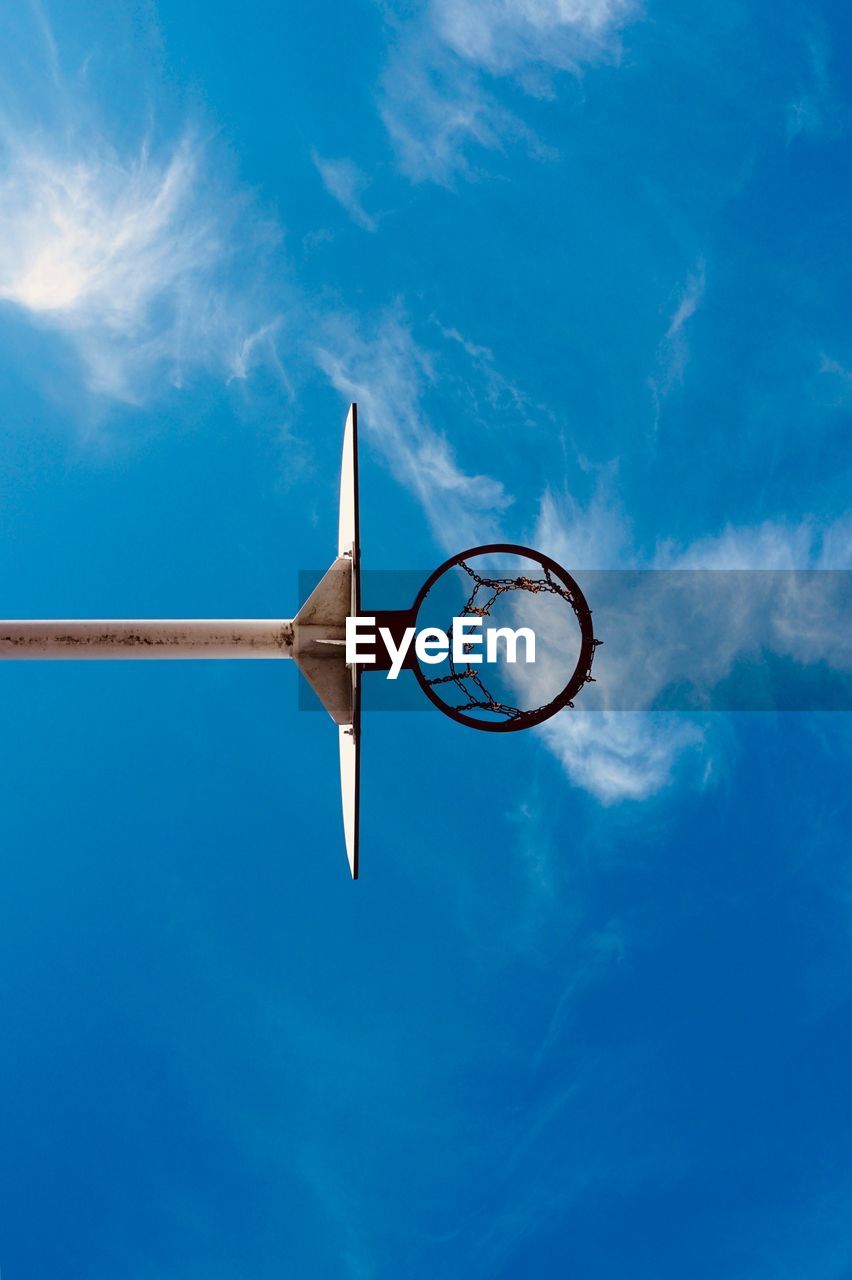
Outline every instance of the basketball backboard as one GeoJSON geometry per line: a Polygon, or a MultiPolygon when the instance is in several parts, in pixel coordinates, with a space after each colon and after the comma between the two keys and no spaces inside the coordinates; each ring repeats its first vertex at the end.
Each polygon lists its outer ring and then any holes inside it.
{"type": "Polygon", "coordinates": [[[360,600],[357,404],[352,403],[349,408],[345,426],[340,477],[337,557],[296,615],[294,623],[297,640],[293,655],[301,671],[338,727],[340,779],[346,852],[352,877],[357,880],[359,865],[359,828],[360,666],[346,666],[344,649],[346,617],[359,615],[360,600]]]}
{"type": "MultiPolygon", "coordinates": [[[[341,471],[338,538],[338,558],[349,558],[351,562],[349,615],[357,617],[360,611],[359,516],[357,406],[354,402],[349,409],[345,427],[341,471]]],[[[357,664],[347,669],[351,682],[351,721],[338,727],[339,739],[340,774],[345,843],[352,879],[358,878],[359,860],[360,727],[360,669],[357,664]]]]}

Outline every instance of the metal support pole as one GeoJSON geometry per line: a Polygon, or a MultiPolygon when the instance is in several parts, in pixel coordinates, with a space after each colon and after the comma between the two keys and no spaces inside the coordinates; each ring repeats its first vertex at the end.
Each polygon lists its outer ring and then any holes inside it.
{"type": "MultiPolygon", "coordinates": [[[[291,658],[313,637],[303,634],[297,639],[293,620],[146,620],[0,620],[0,659],[174,659],[291,658]]],[[[321,631],[327,636],[328,628],[297,628],[301,632],[321,631]]]]}

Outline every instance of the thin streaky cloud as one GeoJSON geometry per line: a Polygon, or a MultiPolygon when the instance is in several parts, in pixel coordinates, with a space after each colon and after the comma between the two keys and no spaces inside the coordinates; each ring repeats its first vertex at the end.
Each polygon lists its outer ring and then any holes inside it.
{"type": "Polygon", "coordinates": [[[352,160],[345,158],[337,159],[323,158],[315,150],[312,154],[312,159],[326,190],[341,206],[355,223],[366,231],[375,232],[378,226],[377,220],[366,211],[362,202],[363,194],[369,184],[366,176],[352,160]]]}
{"type": "Polygon", "coordinates": [[[404,320],[395,312],[387,313],[365,337],[350,317],[339,316],[327,320],[325,337],[314,351],[315,360],[337,390],[360,403],[366,431],[399,480],[419,499],[438,544],[453,550],[490,540],[499,530],[499,515],[512,501],[501,483],[488,475],[467,473],[459,464],[448,439],[432,426],[421,401],[433,379],[431,357],[416,342],[404,320]]]}
{"type": "Polygon", "coordinates": [[[477,74],[428,40],[424,42],[411,34],[393,52],[381,81],[379,110],[392,144],[399,170],[414,183],[430,181],[450,188],[457,177],[471,177],[474,171],[468,157],[471,148],[499,152],[507,140],[522,141],[531,151],[541,146],[530,130],[481,83],[477,74]]]}
{"type": "Polygon", "coordinates": [[[274,366],[282,383],[286,385],[292,395],[292,389],[283,366],[280,361],[275,343],[275,339],[281,328],[281,318],[278,317],[266,324],[262,325],[242,339],[230,358],[231,374],[226,380],[228,385],[235,381],[245,381],[257,365],[265,361],[274,366]]]}
{"type": "Polygon", "coordinates": [[[446,328],[439,321],[434,320],[441,335],[447,342],[459,345],[471,361],[474,378],[466,379],[472,399],[480,416],[485,412],[489,419],[495,410],[508,409],[526,427],[534,426],[543,418],[552,424],[554,416],[547,406],[533,401],[519,386],[500,372],[493,352],[487,347],[473,342],[453,327],[446,328]]]}
{"type": "Polygon", "coordinates": [[[703,298],[705,287],[705,263],[702,257],[698,262],[693,272],[689,275],[677,306],[673,314],[665,337],[670,340],[678,334],[687,322],[696,312],[703,298]]]}
{"type": "Polygon", "coordinates": [[[551,80],[558,72],[577,72],[590,63],[619,58],[619,30],[640,11],[632,0],[434,0],[423,10],[396,23],[394,44],[380,84],[380,110],[402,172],[414,182],[430,181],[449,186],[460,176],[472,176],[471,149],[502,150],[508,143],[519,143],[538,158],[554,158],[554,153],[499,96],[499,78],[510,77],[525,91],[551,97],[551,80]]]}
{"type": "Polygon", "coordinates": [[[636,14],[637,6],[632,0],[433,0],[430,7],[434,28],[443,42],[462,58],[496,75],[510,73],[529,63],[543,63],[557,68],[574,69],[582,62],[612,54],[615,34],[620,26],[636,14]]]}
{"type": "Polygon", "coordinates": [[[657,368],[654,374],[647,379],[653,400],[655,416],[655,430],[658,426],[663,403],[674,387],[683,383],[690,355],[687,327],[701,305],[704,297],[706,285],[706,263],[700,256],[679,292],[677,302],[671,315],[666,331],[657,348],[657,368]]]}
{"type": "Polygon", "coordinates": [[[478,345],[466,338],[454,327],[446,328],[438,324],[443,337],[450,341],[457,342],[472,359],[493,362],[493,352],[487,347],[478,345]]]}

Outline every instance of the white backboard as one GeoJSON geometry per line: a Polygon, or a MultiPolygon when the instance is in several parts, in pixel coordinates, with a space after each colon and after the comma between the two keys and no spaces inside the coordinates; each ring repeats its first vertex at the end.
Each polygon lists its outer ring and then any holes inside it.
{"type": "MultiPolygon", "coordinates": [[[[339,511],[338,556],[352,558],[351,588],[351,616],[358,615],[360,603],[358,463],[357,404],[350,405],[345,427],[341,471],[339,511]]],[[[344,832],[347,855],[353,880],[358,877],[359,867],[360,717],[360,669],[355,665],[351,669],[352,687],[352,723],[339,726],[340,775],[344,832]]]]}

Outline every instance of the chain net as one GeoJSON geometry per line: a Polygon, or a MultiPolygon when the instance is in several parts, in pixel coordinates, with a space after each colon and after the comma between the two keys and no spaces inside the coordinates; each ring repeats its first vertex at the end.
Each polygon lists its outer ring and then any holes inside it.
{"type": "MultiPolygon", "coordinates": [[[[508,592],[523,591],[533,594],[550,594],[559,596],[568,603],[579,621],[580,611],[574,595],[567,586],[554,579],[549,568],[542,566],[544,576],[534,578],[522,575],[514,577],[486,577],[479,574],[461,559],[457,565],[468,574],[473,583],[472,591],[458,616],[490,617],[492,608],[508,592]]],[[[536,714],[550,704],[544,704],[540,707],[523,709],[505,702],[494,696],[484,682],[479,672],[470,663],[461,670],[453,659],[452,626],[447,632],[451,643],[448,658],[450,674],[425,680],[428,685],[433,686],[453,684],[465,701],[453,706],[458,712],[483,711],[497,715],[507,720],[517,720],[536,714]]],[[[593,640],[587,668],[583,676],[583,683],[593,682],[591,670],[595,649],[602,642],[593,640]]],[[[473,645],[464,644],[465,651],[473,652],[473,645]]],[[[568,702],[566,706],[573,707],[573,702],[568,702]]]]}

